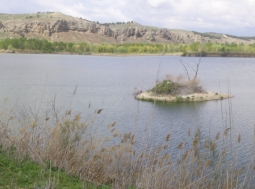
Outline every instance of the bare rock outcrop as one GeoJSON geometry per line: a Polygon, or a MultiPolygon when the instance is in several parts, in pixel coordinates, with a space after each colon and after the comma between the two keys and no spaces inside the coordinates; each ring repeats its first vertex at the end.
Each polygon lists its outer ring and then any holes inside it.
{"type": "Polygon", "coordinates": [[[22,19],[18,16],[15,20],[15,16],[8,20],[9,19],[0,20],[0,32],[5,32],[23,37],[37,37],[49,39],[54,40],[65,41],[69,36],[69,41],[80,41],[82,35],[84,39],[89,41],[93,38],[97,38],[104,42],[103,37],[110,37],[112,41],[116,40],[116,43],[129,42],[137,42],[182,43],[190,43],[196,41],[206,41],[206,38],[202,38],[192,33],[178,32],[171,31],[167,29],[154,28],[150,27],[142,26],[136,23],[133,23],[126,26],[123,24],[116,27],[112,27],[108,25],[103,25],[80,18],[76,18],[58,13],[51,13],[46,13],[34,14],[28,15],[22,19]],[[91,34],[96,34],[94,36],[91,34]]]}
{"type": "Polygon", "coordinates": [[[8,21],[4,23],[0,21],[0,29],[4,28],[6,32],[11,32],[9,33],[17,34],[23,37],[31,33],[41,35],[50,36],[54,33],[68,32],[70,31],[87,32],[111,37],[114,36],[114,33],[109,27],[94,23],[81,20],[82,21],[77,21],[57,20],[52,22],[48,21],[41,21],[35,20],[37,21],[32,21],[18,22],[8,21]]]}
{"type": "Polygon", "coordinates": [[[131,37],[137,37],[135,38],[143,37],[147,31],[148,30],[144,27],[127,27],[129,28],[124,28],[122,31],[122,33],[126,38],[131,37]]]}
{"type": "Polygon", "coordinates": [[[150,31],[149,31],[145,33],[144,38],[147,40],[151,41],[155,41],[155,36],[154,38],[155,33],[150,31]]]}
{"type": "Polygon", "coordinates": [[[114,32],[108,27],[106,26],[100,26],[99,31],[98,29],[98,34],[100,35],[111,36],[109,37],[114,36],[114,32]]]}
{"type": "Polygon", "coordinates": [[[160,37],[161,38],[168,40],[171,40],[171,32],[170,34],[169,30],[165,29],[159,29],[156,33],[156,35],[160,37]]]}
{"type": "Polygon", "coordinates": [[[80,18],[76,18],[56,12],[51,12],[39,13],[34,14],[13,15],[9,14],[0,14],[0,38],[13,37],[42,38],[49,40],[76,42],[81,41],[93,43],[111,43],[115,44],[124,42],[129,43],[182,43],[186,44],[196,42],[232,43],[233,42],[238,43],[251,44],[255,42],[253,39],[245,40],[236,37],[232,38],[225,35],[213,33],[212,35],[207,33],[201,33],[182,30],[172,30],[160,28],[143,26],[135,22],[124,24],[101,24],[80,18]]]}
{"type": "Polygon", "coordinates": [[[155,35],[156,36],[160,36],[158,37],[165,39],[165,40],[169,40],[171,39],[170,35],[171,36],[170,32],[167,30],[162,30],[155,32],[156,31],[149,30],[145,27],[141,27],[143,26],[139,27],[129,27],[125,28],[121,31],[115,31],[115,37],[117,34],[117,39],[120,41],[126,41],[129,39],[145,39],[145,40],[153,42],[156,41],[155,35]],[[164,34],[161,33],[164,32],[164,34]]]}
{"type": "Polygon", "coordinates": [[[44,35],[50,35],[50,27],[49,23],[47,23],[39,21],[34,21],[36,22],[27,22],[21,23],[15,24],[17,23],[9,22],[5,23],[4,27],[6,32],[10,32],[16,34],[17,34],[23,37],[27,34],[30,33],[34,33],[44,35]]]}

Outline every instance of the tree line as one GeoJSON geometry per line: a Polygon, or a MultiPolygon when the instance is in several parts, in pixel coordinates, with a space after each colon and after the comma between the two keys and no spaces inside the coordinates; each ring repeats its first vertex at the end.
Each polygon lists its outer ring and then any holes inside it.
{"type": "Polygon", "coordinates": [[[83,42],[82,43],[64,42],[54,42],[48,41],[44,39],[32,39],[21,38],[17,39],[4,39],[0,41],[0,49],[12,51],[19,50],[25,50],[38,51],[43,53],[66,52],[78,54],[95,53],[114,53],[127,54],[125,53],[140,54],[138,53],[147,54],[171,53],[182,52],[183,54],[192,53],[197,53],[201,52],[214,53],[255,53],[255,43],[253,44],[246,45],[242,43],[238,44],[234,43],[226,43],[222,44],[218,43],[211,43],[211,42],[200,44],[202,43],[197,42],[190,44],[153,44],[131,43],[119,44],[115,45],[109,44],[91,44],[83,42]]]}

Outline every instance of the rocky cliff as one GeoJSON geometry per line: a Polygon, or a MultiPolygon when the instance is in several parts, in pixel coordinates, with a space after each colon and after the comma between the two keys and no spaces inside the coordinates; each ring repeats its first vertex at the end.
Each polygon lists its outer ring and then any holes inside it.
{"type": "Polygon", "coordinates": [[[202,35],[199,33],[180,30],[173,30],[144,26],[134,23],[115,25],[102,25],[80,18],[76,18],[59,13],[48,12],[46,13],[15,15],[0,14],[0,38],[12,38],[16,37],[37,38],[42,38],[54,41],[76,42],[80,42],[82,41],[92,43],[112,43],[112,44],[133,42],[131,43],[190,43],[199,41],[200,42],[207,42],[211,41],[221,43],[230,42],[242,43],[253,43],[255,40],[244,40],[237,38],[232,38],[222,34],[212,35],[202,35]]]}
{"type": "Polygon", "coordinates": [[[81,20],[73,21],[61,20],[45,21],[35,20],[15,21],[11,20],[5,21],[6,22],[0,20],[0,29],[4,32],[9,32],[15,34],[17,34],[23,37],[32,33],[48,36],[50,36],[55,33],[70,32],[70,31],[85,32],[109,36],[113,36],[113,31],[109,28],[105,26],[85,21],[81,20]]]}

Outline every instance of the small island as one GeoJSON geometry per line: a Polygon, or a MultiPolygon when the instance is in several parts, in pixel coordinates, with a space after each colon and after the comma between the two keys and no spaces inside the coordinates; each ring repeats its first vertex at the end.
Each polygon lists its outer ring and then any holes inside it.
{"type": "Polygon", "coordinates": [[[186,73],[187,79],[182,75],[177,76],[167,75],[165,79],[160,82],[156,82],[156,85],[152,89],[145,91],[137,91],[135,98],[139,100],[145,101],[149,101],[176,102],[196,102],[201,101],[220,100],[235,97],[230,94],[227,94],[215,92],[207,92],[200,83],[200,81],[197,77],[200,63],[201,57],[198,63],[196,63],[196,69],[193,69],[190,65],[186,63],[181,61],[182,66],[186,73]],[[194,76],[190,78],[190,74],[188,68],[191,68],[194,72],[194,76]]]}

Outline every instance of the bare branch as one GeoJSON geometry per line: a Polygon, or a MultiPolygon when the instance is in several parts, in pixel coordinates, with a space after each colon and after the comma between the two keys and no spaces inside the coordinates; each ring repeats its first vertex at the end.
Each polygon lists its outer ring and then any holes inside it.
{"type": "Polygon", "coordinates": [[[194,82],[197,78],[199,67],[200,66],[202,53],[200,55],[199,61],[196,65],[195,75],[194,76],[193,80],[194,82]]]}
{"type": "Polygon", "coordinates": [[[188,78],[189,81],[190,79],[188,70],[185,65],[185,64],[181,59],[180,61],[184,69],[184,71],[185,71],[188,78]]]}

